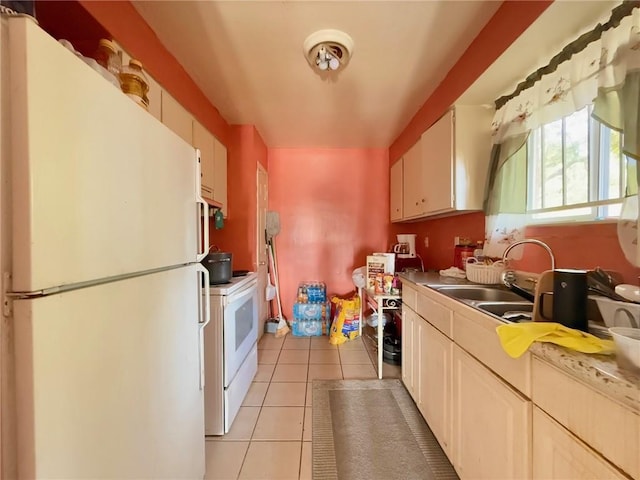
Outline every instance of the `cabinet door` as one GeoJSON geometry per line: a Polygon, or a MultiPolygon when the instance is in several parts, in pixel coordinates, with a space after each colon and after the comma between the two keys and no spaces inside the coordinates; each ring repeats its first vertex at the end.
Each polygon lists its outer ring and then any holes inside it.
{"type": "Polygon", "coordinates": [[[161,97],[162,109],[162,123],[191,145],[193,144],[192,121],[192,117],[189,112],[180,105],[170,94],[163,90],[161,97]]]}
{"type": "Polygon", "coordinates": [[[201,159],[201,193],[204,198],[214,199],[214,136],[202,125],[194,119],[193,124],[193,147],[200,149],[201,159]]]}
{"type": "Polygon", "coordinates": [[[414,344],[413,331],[416,315],[413,311],[408,308],[403,308],[402,313],[402,350],[401,354],[402,358],[401,369],[403,382],[409,393],[414,397],[414,383],[413,376],[414,355],[413,346],[414,344]]]}
{"type": "Polygon", "coordinates": [[[532,389],[533,402],[550,415],[560,424],[633,478],[640,479],[640,415],[631,409],[613,400],[602,393],[597,391],[558,368],[534,357],[532,373],[533,382],[532,389]],[[597,412],[597,421],[594,421],[594,412],[597,412]]]}
{"type": "Polygon", "coordinates": [[[420,393],[420,411],[445,452],[450,456],[451,412],[451,369],[452,341],[424,320],[420,319],[422,323],[420,357],[420,379],[419,383],[420,393]]]}
{"type": "Polygon", "coordinates": [[[424,344],[423,345],[424,327],[426,322],[416,313],[414,313],[413,329],[412,334],[413,340],[412,353],[412,357],[413,393],[412,395],[418,409],[422,412],[424,408],[423,402],[421,382],[422,378],[422,367],[424,344]]]}
{"type": "Polygon", "coordinates": [[[486,479],[518,479],[531,477],[531,402],[519,394],[455,344],[453,350],[453,377],[452,441],[453,464],[461,478],[486,479]]]}
{"type": "Polygon", "coordinates": [[[564,480],[579,479],[622,479],[626,478],[605,460],[538,408],[534,406],[533,413],[533,478],[543,480],[560,479],[564,480]]]}
{"type": "Polygon", "coordinates": [[[394,163],[390,170],[390,218],[391,222],[403,219],[403,158],[394,163]]]}
{"type": "Polygon", "coordinates": [[[418,217],[424,213],[426,199],[424,193],[421,143],[419,140],[415,145],[410,148],[405,154],[403,158],[403,218],[413,218],[418,217]]]}
{"type": "Polygon", "coordinates": [[[453,164],[453,123],[454,119],[452,111],[448,111],[445,115],[427,130],[422,136],[421,140],[423,163],[427,213],[443,212],[454,208],[454,198],[453,183],[454,179],[453,164]]]}
{"type": "Polygon", "coordinates": [[[214,137],[214,182],[213,186],[214,200],[222,204],[223,206],[222,210],[225,217],[227,216],[227,149],[218,139],[214,137]]]}
{"type": "Polygon", "coordinates": [[[161,112],[162,110],[161,105],[162,89],[160,85],[151,77],[147,74],[149,89],[147,96],[149,100],[149,106],[148,110],[150,114],[156,118],[157,120],[161,121],[161,112]]]}

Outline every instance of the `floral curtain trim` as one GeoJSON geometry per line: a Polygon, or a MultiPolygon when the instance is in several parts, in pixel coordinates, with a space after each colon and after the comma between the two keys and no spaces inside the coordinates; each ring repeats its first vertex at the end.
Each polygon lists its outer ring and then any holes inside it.
{"type": "Polygon", "coordinates": [[[628,16],[621,19],[619,25],[602,33],[601,37],[587,45],[568,60],[556,66],[554,71],[539,78],[533,85],[505,103],[497,110],[492,123],[493,143],[501,143],[507,138],[525,133],[542,125],[571,114],[594,102],[600,92],[623,91],[625,80],[630,73],[640,71],[640,7],[635,7],[628,16]]]}
{"type": "Polygon", "coordinates": [[[551,59],[549,63],[526,77],[524,81],[520,83],[512,94],[498,98],[495,102],[496,109],[499,109],[509,101],[519,95],[523,91],[531,87],[545,75],[553,73],[559,65],[568,60],[588,46],[591,43],[601,38],[602,34],[609,29],[617,27],[623,18],[631,14],[633,9],[640,6],[640,1],[624,1],[622,4],[613,9],[609,20],[603,24],[599,24],[592,30],[584,34],[563,48],[563,50],[551,59]]]}

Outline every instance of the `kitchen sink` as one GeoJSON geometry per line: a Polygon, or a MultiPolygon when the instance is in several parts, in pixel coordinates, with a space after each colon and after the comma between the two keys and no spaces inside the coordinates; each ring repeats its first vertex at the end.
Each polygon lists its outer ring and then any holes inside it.
{"type": "Polygon", "coordinates": [[[531,316],[533,311],[533,304],[529,302],[522,302],[474,302],[474,307],[508,321],[514,322],[531,320],[531,316]]]}
{"type": "Polygon", "coordinates": [[[463,300],[497,302],[512,302],[525,303],[520,295],[504,288],[498,287],[466,285],[464,286],[443,286],[436,289],[439,292],[451,297],[463,300]]]}

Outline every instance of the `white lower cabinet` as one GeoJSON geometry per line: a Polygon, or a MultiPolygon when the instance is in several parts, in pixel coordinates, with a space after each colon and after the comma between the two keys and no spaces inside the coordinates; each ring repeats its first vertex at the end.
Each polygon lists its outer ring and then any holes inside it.
{"type": "Polygon", "coordinates": [[[419,335],[420,341],[420,379],[418,383],[420,403],[418,405],[419,409],[444,451],[450,456],[451,420],[451,379],[452,341],[423,319],[418,317],[421,327],[419,335]]]}
{"type": "Polygon", "coordinates": [[[416,402],[415,390],[415,386],[414,364],[418,363],[418,356],[414,352],[414,327],[417,317],[413,311],[405,307],[402,312],[402,354],[401,352],[402,360],[401,367],[403,383],[412,397],[416,402]]]}
{"type": "Polygon", "coordinates": [[[571,480],[588,479],[625,479],[626,477],[620,473],[604,459],[537,407],[533,408],[533,478],[542,480],[555,479],[571,480]]]}
{"type": "Polygon", "coordinates": [[[459,347],[453,344],[453,382],[452,395],[453,399],[452,418],[453,433],[452,462],[461,479],[518,479],[531,477],[531,427],[532,403],[520,394],[459,347]]]}
{"type": "Polygon", "coordinates": [[[640,414],[553,364],[527,353],[516,360],[505,355],[495,333],[498,321],[464,306],[453,305],[446,297],[410,284],[403,288],[402,359],[402,379],[412,398],[461,479],[537,479],[541,480],[626,479],[640,480],[640,414]]]}
{"type": "Polygon", "coordinates": [[[557,422],[586,444],[634,479],[640,479],[640,415],[572,377],[556,367],[536,358],[533,362],[533,402],[557,422]]]}

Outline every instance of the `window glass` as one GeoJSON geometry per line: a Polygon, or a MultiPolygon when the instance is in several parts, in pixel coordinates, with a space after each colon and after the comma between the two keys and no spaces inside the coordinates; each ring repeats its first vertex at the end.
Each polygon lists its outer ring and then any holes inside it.
{"type": "Polygon", "coordinates": [[[620,133],[609,129],[605,126],[601,126],[601,135],[604,153],[601,158],[603,163],[606,163],[608,168],[604,168],[605,191],[603,193],[603,198],[608,199],[615,199],[621,197],[623,194],[622,190],[621,175],[623,160],[620,147],[621,143],[621,137],[620,133]]]}
{"type": "Polygon", "coordinates": [[[588,163],[589,135],[589,115],[586,107],[581,110],[565,118],[564,153],[564,164],[565,166],[564,175],[566,198],[564,205],[574,205],[589,202],[589,167],[588,163]]]}
{"type": "Polygon", "coordinates": [[[562,120],[558,120],[542,127],[542,182],[541,186],[542,192],[542,208],[556,207],[563,205],[563,177],[562,120]]]}
{"type": "Polygon", "coordinates": [[[592,107],[590,106],[564,118],[544,125],[530,133],[527,145],[527,206],[532,223],[583,221],[619,217],[623,196],[637,191],[635,180],[637,162],[629,162],[622,153],[622,135],[591,118],[592,107]],[[627,177],[631,180],[627,186],[627,177]]]}

